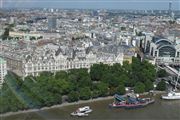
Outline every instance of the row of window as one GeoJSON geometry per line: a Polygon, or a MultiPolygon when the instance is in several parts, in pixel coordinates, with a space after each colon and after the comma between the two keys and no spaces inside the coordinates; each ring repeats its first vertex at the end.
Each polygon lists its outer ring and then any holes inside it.
{"type": "MultiPolygon", "coordinates": [[[[60,63],[56,63],[42,64],[34,64],[28,63],[27,65],[28,67],[37,66],[41,66],[39,67],[43,66],[41,67],[46,66],[55,66],[61,64],[62,64],[62,62],[60,63]]],[[[75,64],[86,64],[90,62],[72,62],[74,63],[70,62],[66,62],[68,63],[63,63],[68,65],[75,64]]]]}
{"type": "Polygon", "coordinates": [[[0,82],[5,79],[4,78],[5,75],[1,76],[0,77],[0,82]]]}
{"type": "Polygon", "coordinates": [[[2,71],[0,71],[0,74],[5,74],[7,72],[4,70],[2,71]]]}
{"type": "Polygon", "coordinates": [[[2,66],[0,66],[1,69],[3,69],[7,67],[4,65],[2,66]]]}
{"type": "Polygon", "coordinates": [[[27,67],[27,71],[32,71],[32,70],[36,71],[43,70],[58,70],[59,68],[59,70],[63,69],[67,69],[78,68],[89,67],[90,65],[91,64],[87,64],[83,63],[85,64],[71,65],[63,66],[63,65],[56,67],[58,66],[54,67],[56,66],[50,67],[27,67]]]}

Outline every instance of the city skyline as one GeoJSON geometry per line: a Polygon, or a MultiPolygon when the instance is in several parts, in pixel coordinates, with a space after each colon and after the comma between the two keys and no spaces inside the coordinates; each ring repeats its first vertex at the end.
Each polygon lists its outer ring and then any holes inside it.
{"type": "Polygon", "coordinates": [[[1,0],[1,7],[6,8],[62,8],[62,9],[66,8],[85,9],[124,9],[143,10],[168,10],[170,1],[172,4],[172,9],[175,10],[180,10],[180,1],[178,0],[160,0],[154,1],[156,0],[151,1],[145,0],[127,0],[129,1],[121,0],[111,0],[113,1],[107,0],[96,0],[98,1],[92,0],[5,0],[1,0]]]}

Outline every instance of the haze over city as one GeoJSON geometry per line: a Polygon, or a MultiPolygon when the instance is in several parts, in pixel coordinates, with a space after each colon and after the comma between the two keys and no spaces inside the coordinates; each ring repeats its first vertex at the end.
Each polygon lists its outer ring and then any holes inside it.
{"type": "Polygon", "coordinates": [[[0,120],[72,120],[76,119],[91,120],[122,120],[120,119],[134,120],[138,119],[143,120],[149,119],[154,120],[180,120],[180,22],[180,0],[0,0],[0,109],[0,120]]]}
{"type": "Polygon", "coordinates": [[[172,6],[174,10],[179,10],[180,8],[180,1],[178,0],[151,0],[153,1],[147,0],[2,0],[2,7],[5,8],[36,8],[40,7],[40,8],[44,7],[49,8],[68,8],[73,9],[71,8],[84,9],[130,9],[145,10],[154,9],[163,10],[167,10],[168,8],[168,3],[171,2],[172,2],[172,6]]]}

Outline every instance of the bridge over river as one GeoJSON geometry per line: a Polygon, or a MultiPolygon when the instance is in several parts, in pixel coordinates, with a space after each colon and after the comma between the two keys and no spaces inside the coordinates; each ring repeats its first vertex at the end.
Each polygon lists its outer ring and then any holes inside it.
{"type": "Polygon", "coordinates": [[[171,84],[175,86],[176,85],[179,89],[180,87],[180,78],[177,83],[177,76],[179,79],[180,73],[180,71],[179,71],[176,69],[168,65],[164,65],[162,66],[158,66],[158,69],[162,69],[166,70],[166,72],[172,77],[167,77],[163,78],[164,80],[169,81],[170,81],[171,84]]]}

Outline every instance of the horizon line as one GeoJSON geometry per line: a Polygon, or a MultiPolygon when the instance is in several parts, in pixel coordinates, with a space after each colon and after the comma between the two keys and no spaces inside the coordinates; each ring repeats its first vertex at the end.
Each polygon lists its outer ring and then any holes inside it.
{"type": "Polygon", "coordinates": [[[157,3],[162,3],[166,2],[167,3],[171,3],[175,2],[176,4],[176,2],[180,3],[180,1],[178,0],[168,0],[170,1],[166,0],[153,0],[149,1],[145,0],[129,0],[131,1],[123,0],[103,0],[99,1],[95,0],[89,0],[91,1],[87,0],[86,1],[82,0],[74,0],[76,1],[72,0],[59,0],[61,1],[57,0],[52,0],[54,1],[50,0],[39,0],[41,1],[37,0],[23,0],[13,1],[9,0],[11,1],[7,0],[9,1],[5,1],[1,0],[5,3],[15,3],[13,2],[17,3],[21,2],[22,3],[29,2],[33,3],[31,2],[40,2],[38,3],[43,2],[61,2],[59,3],[64,2],[69,2],[67,3],[72,2],[78,2],[89,3],[94,2],[92,3],[96,2],[95,3],[99,2],[100,3],[109,2],[113,3],[113,2],[117,3],[117,2],[121,3],[122,2],[127,2],[125,3],[129,2],[127,3],[133,2],[133,3],[137,2],[137,3],[141,2],[148,3],[154,3],[159,2],[157,3]]]}

